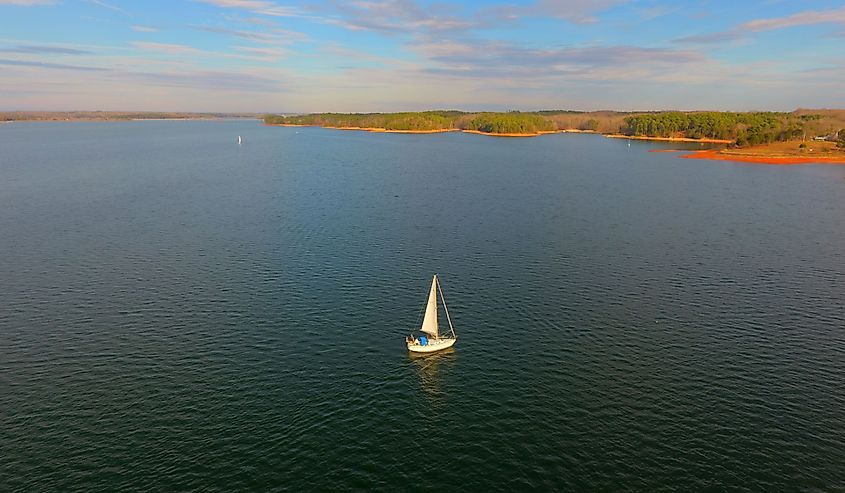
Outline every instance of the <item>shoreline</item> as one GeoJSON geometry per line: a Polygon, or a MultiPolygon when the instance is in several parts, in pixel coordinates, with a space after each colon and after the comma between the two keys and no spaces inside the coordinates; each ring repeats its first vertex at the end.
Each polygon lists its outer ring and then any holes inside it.
{"type": "Polygon", "coordinates": [[[384,133],[429,134],[451,132],[459,132],[498,137],[535,137],[548,134],[569,133],[595,134],[610,138],[652,141],[683,142],[692,142],[716,144],[729,144],[734,140],[714,139],[696,139],[676,137],[627,136],[622,134],[603,134],[592,130],[568,129],[541,131],[534,133],[496,133],[474,130],[453,128],[426,130],[391,130],[379,127],[340,127],[315,124],[265,123],[265,125],[271,126],[294,127],[311,127],[341,130],[351,130],[384,133]]]}
{"type": "Polygon", "coordinates": [[[266,124],[264,125],[271,126],[294,127],[312,127],[338,130],[353,131],[361,131],[379,133],[394,133],[417,134],[427,134],[451,132],[460,131],[460,129],[452,129],[416,130],[394,130],[377,127],[342,127],[318,125],[294,124],[266,124]]]}
{"type": "Polygon", "coordinates": [[[419,134],[429,134],[453,132],[459,132],[498,137],[534,137],[549,134],[572,132],[569,130],[541,131],[537,133],[492,133],[473,130],[468,130],[455,128],[426,130],[394,130],[377,127],[340,127],[319,125],[293,124],[264,124],[270,126],[295,127],[311,127],[350,131],[361,131],[379,133],[419,134]]]}
{"type": "Polygon", "coordinates": [[[708,138],[697,139],[682,137],[660,137],[638,136],[629,136],[622,134],[602,134],[608,138],[613,138],[637,140],[657,141],[678,142],[708,143],[725,144],[729,144],[734,142],[734,140],[720,139],[706,139],[708,138]]]}
{"type": "Polygon", "coordinates": [[[543,135],[561,133],[566,133],[566,130],[542,131],[535,133],[497,133],[485,132],[474,130],[461,130],[461,132],[468,133],[490,136],[495,137],[535,137],[543,135]]]}
{"type": "MultiPolygon", "coordinates": [[[[455,128],[428,130],[392,130],[376,127],[340,127],[317,125],[291,124],[264,124],[270,126],[299,127],[314,127],[338,130],[374,132],[379,133],[430,134],[450,132],[460,132],[495,137],[509,138],[536,137],[548,134],[569,133],[580,133],[597,134],[609,138],[649,141],[676,142],[710,144],[730,144],[734,140],[718,139],[696,139],[680,137],[664,137],[628,136],[621,134],[601,134],[594,131],[574,129],[567,129],[548,131],[542,131],[535,133],[494,133],[455,128]]],[[[723,149],[714,149],[693,150],[685,149],[651,149],[647,152],[680,152],[679,158],[727,161],[773,165],[826,164],[845,165],[845,155],[837,156],[819,156],[815,157],[797,156],[770,155],[751,153],[727,152],[723,149]]]]}
{"type": "Polygon", "coordinates": [[[845,165],[845,155],[828,157],[826,156],[810,157],[796,156],[768,156],[749,154],[727,153],[722,151],[714,150],[686,151],[681,150],[677,152],[686,152],[678,157],[688,159],[696,159],[730,161],[759,164],[778,165],[826,164],[837,165],[845,165]]]}

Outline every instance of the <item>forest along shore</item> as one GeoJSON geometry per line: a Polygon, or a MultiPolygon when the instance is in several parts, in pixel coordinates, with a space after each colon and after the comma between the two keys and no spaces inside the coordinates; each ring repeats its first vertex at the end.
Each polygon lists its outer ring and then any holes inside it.
{"type": "Polygon", "coordinates": [[[421,134],[428,134],[454,132],[472,133],[497,137],[534,137],[547,134],[571,132],[583,132],[579,130],[563,130],[541,131],[534,133],[497,133],[485,132],[474,130],[467,130],[456,128],[450,128],[426,130],[400,130],[372,127],[349,127],[351,126],[342,127],[315,125],[285,124],[267,124],[272,126],[295,127],[314,127],[338,130],[349,130],[382,133],[421,134]]]}
{"type": "Polygon", "coordinates": [[[273,115],[266,115],[264,119],[266,124],[299,125],[308,125],[332,128],[411,133],[434,133],[438,131],[475,131],[479,133],[518,136],[535,136],[545,132],[552,132],[560,130],[555,123],[536,113],[467,113],[456,111],[429,111],[425,112],[383,113],[350,114],[332,113],[287,116],[273,115]]]}
{"type": "Polygon", "coordinates": [[[723,144],[727,148],[694,155],[702,159],[722,159],[751,162],[794,161],[799,162],[834,162],[845,158],[845,110],[799,109],[791,112],[638,112],[544,110],[533,112],[491,112],[471,113],[453,110],[393,113],[320,113],[300,115],[264,115],[264,123],[272,125],[295,126],[314,126],[337,129],[397,133],[435,133],[455,131],[502,137],[533,137],[551,133],[572,132],[598,133],[610,138],[680,142],[723,144]]]}

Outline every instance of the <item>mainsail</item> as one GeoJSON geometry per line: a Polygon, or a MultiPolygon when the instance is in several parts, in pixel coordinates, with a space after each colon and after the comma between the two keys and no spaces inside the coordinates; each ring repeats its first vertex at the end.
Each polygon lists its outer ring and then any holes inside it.
{"type": "Polygon", "coordinates": [[[436,297],[436,292],[437,276],[434,275],[423,321],[420,331],[429,334],[435,338],[439,338],[438,323],[438,311],[436,297]]]}

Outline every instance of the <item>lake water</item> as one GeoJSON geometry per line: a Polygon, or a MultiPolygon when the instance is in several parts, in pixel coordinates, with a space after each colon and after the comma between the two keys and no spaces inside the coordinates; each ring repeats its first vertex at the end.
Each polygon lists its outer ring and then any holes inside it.
{"type": "Polygon", "coordinates": [[[263,126],[254,121],[201,122],[27,123],[0,125],[0,485],[0,489],[32,491],[293,491],[398,490],[749,491],[845,491],[845,166],[771,166],[678,159],[675,154],[646,152],[666,145],[563,133],[528,139],[502,139],[468,134],[404,135],[263,126]],[[438,273],[459,339],[453,351],[424,358],[409,357],[402,340],[416,325],[434,272],[438,273]]]}

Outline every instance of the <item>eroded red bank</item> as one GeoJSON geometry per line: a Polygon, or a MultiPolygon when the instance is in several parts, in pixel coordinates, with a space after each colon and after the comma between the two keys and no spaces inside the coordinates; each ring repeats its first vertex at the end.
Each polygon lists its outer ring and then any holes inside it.
{"type": "Polygon", "coordinates": [[[777,157],[747,156],[721,153],[717,150],[703,150],[685,153],[679,157],[690,159],[701,159],[731,161],[762,164],[779,165],[816,164],[845,164],[845,156],[841,157],[777,157]]]}

